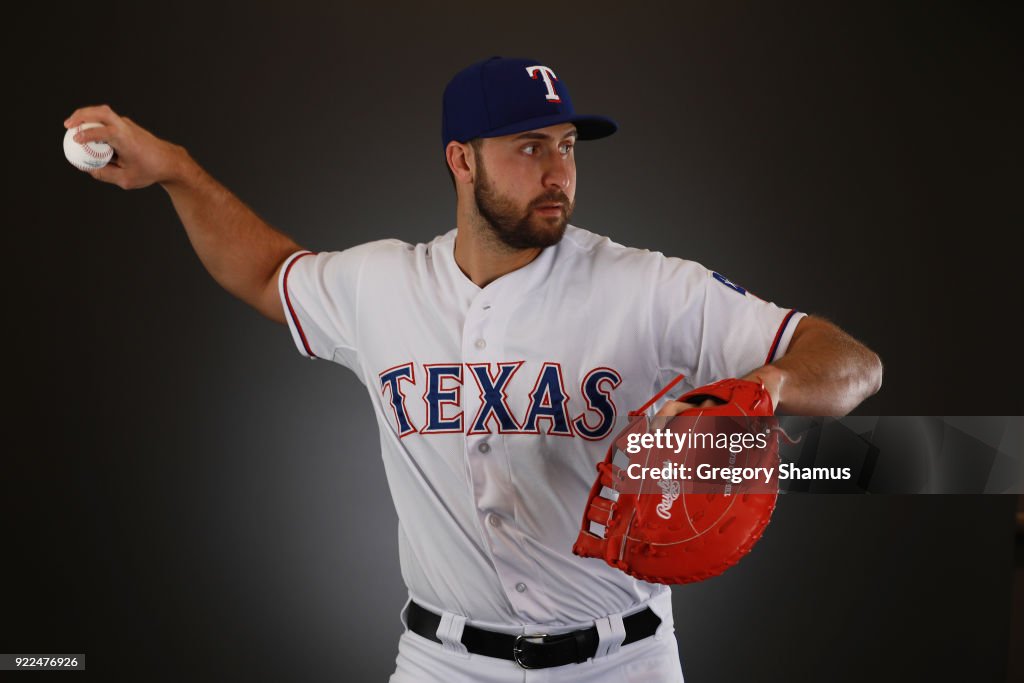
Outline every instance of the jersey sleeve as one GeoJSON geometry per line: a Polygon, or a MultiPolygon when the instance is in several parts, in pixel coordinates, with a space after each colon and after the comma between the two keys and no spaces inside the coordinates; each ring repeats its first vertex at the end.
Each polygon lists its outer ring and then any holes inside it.
{"type": "Polygon", "coordinates": [[[663,262],[654,314],[654,330],[660,337],[659,355],[662,370],[686,373],[688,385],[698,387],[724,378],[741,377],[756,368],[780,358],[786,351],[798,322],[805,314],[762,299],[717,273],[691,261],[668,258],[663,262]]]}
{"type": "Polygon", "coordinates": [[[278,283],[280,296],[291,335],[300,353],[308,358],[332,360],[353,368],[357,358],[357,316],[360,277],[369,252],[365,244],[347,250],[316,253],[304,250],[292,254],[285,262],[280,271],[278,283]]]}

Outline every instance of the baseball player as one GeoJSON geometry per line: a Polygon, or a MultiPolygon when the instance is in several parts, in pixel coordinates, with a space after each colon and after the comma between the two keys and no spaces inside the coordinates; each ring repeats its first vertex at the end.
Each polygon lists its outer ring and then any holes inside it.
{"type": "MultiPolygon", "coordinates": [[[[401,570],[409,591],[392,682],[683,681],[668,586],[637,580],[603,562],[571,554],[595,469],[620,418],[681,372],[686,378],[680,392],[726,377],[756,378],[768,390],[777,410],[817,415],[843,415],[881,387],[881,365],[876,355],[824,320],[763,301],[726,278],[696,263],[624,246],[569,223],[576,193],[575,144],[613,134],[618,126],[609,118],[577,114],[558,70],[537,60],[495,57],[469,66],[452,78],[443,95],[442,146],[457,195],[457,226],[423,245],[385,239],[338,251],[313,253],[271,227],[202,169],[181,146],[162,140],[104,105],[76,110],[64,126],[95,120],[103,125],[81,132],[80,140],[106,140],[117,152],[112,163],[90,175],[129,190],[158,183],[167,191],[202,263],[218,283],[274,321],[286,324],[301,355],[348,366],[365,386],[378,422],[383,462],[397,512],[401,570]]],[[[689,405],[669,400],[660,414],[676,414],[689,405]]]]}

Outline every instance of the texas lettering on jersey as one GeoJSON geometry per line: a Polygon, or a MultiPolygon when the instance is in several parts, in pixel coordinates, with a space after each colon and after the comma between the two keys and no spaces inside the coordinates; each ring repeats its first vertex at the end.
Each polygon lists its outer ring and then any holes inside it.
{"type": "Polygon", "coordinates": [[[579,394],[582,398],[582,409],[575,415],[571,414],[569,404],[572,398],[566,388],[561,365],[556,362],[544,362],[532,382],[527,410],[521,415],[515,415],[508,401],[510,390],[524,391],[529,385],[524,376],[516,377],[526,361],[511,361],[496,363],[443,363],[416,365],[411,362],[392,367],[379,373],[380,387],[385,405],[390,406],[396,430],[402,438],[412,434],[464,433],[468,435],[491,434],[542,434],[598,440],[603,439],[611,431],[617,412],[611,394],[623,381],[619,372],[606,366],[588,371],[579,384],[579,394]],[[479,406],[472,416],[461,411],[463,390],[479,396],[479,406]],[[417,424],[410,414],[410,401],[422,402],[422,424],[417,424]]]}

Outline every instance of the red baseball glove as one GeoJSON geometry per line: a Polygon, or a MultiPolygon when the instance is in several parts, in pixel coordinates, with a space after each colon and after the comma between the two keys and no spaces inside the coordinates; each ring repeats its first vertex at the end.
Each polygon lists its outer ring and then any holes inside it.
{"type": "Polygon", "coordinates": [[[667,584],[695,582],[719,575],[746,555],[760,538],[774,510],[778,489],[778,431],[770,397],[761,384],[730,378],[691,391],[676,400],[698,405],[710,398],[719,403],[715,407],[693,408],[671,418],[655,418],[652,425],[644,411],[666,392],[681,376],[639,410],[631,412],[629,426],[615,438],[604,461],[596,465],[599,474],[592,488],[573,553],[585,557],[595,557],[639,579],[667,584]],[[662,468],[677,465],[677,478],[634,478],[645,467],[662,468]],[[737,469],[749,477],[737,478],[737,469]],[[660,431],[661,442],[654,440],[660,431]]]}

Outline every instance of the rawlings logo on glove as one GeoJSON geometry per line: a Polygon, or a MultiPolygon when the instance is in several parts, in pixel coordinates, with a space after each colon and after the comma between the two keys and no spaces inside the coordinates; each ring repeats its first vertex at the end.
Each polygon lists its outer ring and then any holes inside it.
{"type": "Polygon", "coordinates": [[[761,536],[770,519],[777,499],[778,481],[774,475],[737,483],[735,473],[778,472],[778,426],[773,416],[772,399],[761,384],[730,378],[696,389],[676,399],[682,402],[700,404],[711,398],[719,405],[688,409],[674,417],[646,418],[645,410],[677,382],[679,377],[637,411],[630,412],[630,425],[614,439],[605,460],[596,466],[599,474],[591,490],[578,537],[572,551],[579,556],[603,559],[610,565],[642,580],[669,584],[694,582],[719,575],[746,555],[761,536]],[[635,473],[653,471],[676,474],[676,478],[635,478],[635,473]],[[617,465],[614,461],[628,458],[629,464],[617,465]]]}

